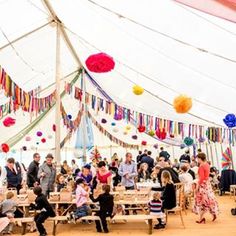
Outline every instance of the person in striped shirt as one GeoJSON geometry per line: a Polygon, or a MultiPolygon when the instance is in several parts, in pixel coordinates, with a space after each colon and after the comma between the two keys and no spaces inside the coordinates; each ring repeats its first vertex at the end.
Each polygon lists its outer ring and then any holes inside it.
{"type": "Polygon", "coordinates": [[[164,215],[162,211],[162,205],[161,194],[160,192],[156,192],[153,194],[153,198],[149,203],[149,209],[150,215],[158,216],[157,217],[157,219],[159,223],[154,226],[154,229],[158,229],[165,228],[164,219],[164,215]]]}

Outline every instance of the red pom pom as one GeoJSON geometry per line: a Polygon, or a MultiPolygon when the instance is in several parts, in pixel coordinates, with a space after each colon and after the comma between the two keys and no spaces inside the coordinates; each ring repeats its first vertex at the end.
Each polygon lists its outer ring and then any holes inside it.
{"type": "Polygon", "coordinates": [[[166,134],[165,129],[160,130],[159,128],[157,131],[156,129],[156,135],[159,139],[163,140],[166,138],[167,132],[166,134]]]}
{"type": "Polygon", "coordinates": [[[55,133],[56,131],[56,126],[57,125],[53,124],[52,128],[55,133]]]}
{"type": "Polygon", "coordinates": [[[15,119],[14,119],[10,117],[6,117],[3,122],[3,124],[5,127],[9,127],[14,125],[15,123],[15,119]]]}
{"type": "Polygon", "coordinates": [[[92,72],[101,73],[108,72],[114,69],[115,63],[112,57],[104,53],[97,53],[99,54],[95,54],[88,57],[85,63],[86,63],[87,68],[92,72]]]}
{"type": "Polygon", "coordinates": [[[2,145],[1,143],[1,148],[4,153],[8,153],[10,149],[8,145],[9,144],[4,143],[2,145]]]}
{"type": "Polygon", "coordinates": [[[170,138],[174,138],[175,137],[174,134],[170,134],[170,138]]]}
{"type": "Polygon", "coordinates": [[[143,141],[142,140],[141,145],[146,146],[147,145],[147,141],[143,141]]]}
{"type": "Polygon", "coordinates": [[[41,140],[42,143],[45,143],[46,141],[45,137],[44,139],[43,137],[41,140]]]}
{"type": "Polygon", "coordinates": [[[138,130],[140,133],[145,132],[146,129],[145,126],[140,125],[138,128],[138,130]]]}

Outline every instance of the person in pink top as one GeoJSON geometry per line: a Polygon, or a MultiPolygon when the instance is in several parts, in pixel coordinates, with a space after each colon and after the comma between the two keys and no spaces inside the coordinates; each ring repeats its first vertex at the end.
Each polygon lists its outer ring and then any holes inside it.
{"type": "Polygon", "coordinates": [[[195,203],[193,211],[197,214],[199,215],[199,220],[195,222],[200,224],[206,222],[206,219],[203,217],[208,210],[213,217],[212,221],[215,221],[217,217],[218,212],[219,212],[217,200],[216,199],[209,180],[210,168],[210,167],[206,160],[206,155],[203,153],[198,153],[197,157],[198,159],[199,167],[198,172],[198,176],[199,176],[197,188],[196,190],[195,203]]]}
{"type": "Polygon", "coordinates": [[[97,182],[101,184],[104,184],[111,185],[111,178],[112,180],[111,176],[112,176],[111,172],[107,170],[106,165],[107,164],[103,161],[100,161],[97,166],[98,166],[97,178],[97,182]]]}
{"type": "Polygon", "coordinates": [[[76,186],[77,184],[76,191],[76,204],[77,208],[76,211],[71,213],[71,218],[75,221],[77,221],[75,220],[84,216],[90,215],[91,211],[91,210],[88,204],[88,200],[90,188],[85,184],[85,180],[81,178],[80,178],[76,180],[76,186]]]}

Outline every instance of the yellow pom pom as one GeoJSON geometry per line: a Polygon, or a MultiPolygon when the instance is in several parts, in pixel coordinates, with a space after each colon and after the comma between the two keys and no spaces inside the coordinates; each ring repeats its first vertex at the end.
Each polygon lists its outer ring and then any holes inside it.
{"type": "Polygon", "coordinates": [[[140,86],[137,85],[133,86],[133,93],[136,95],[142,95],[144,91],[144,89],[140,86]]]}
{"type": "Polygon", "coordinates": [[[184,95],[179,95],[179,96],[175,98],[173,103],[174,109],[175,109],[177,113],[186,113],[191,109],[192,105],[192,100],[191,98],[184,95]]]}
{"type": "Polygon", "coordinates": [[[127,131],[131,129],[131,126],[127,125],[126,128],[127,131]]]}

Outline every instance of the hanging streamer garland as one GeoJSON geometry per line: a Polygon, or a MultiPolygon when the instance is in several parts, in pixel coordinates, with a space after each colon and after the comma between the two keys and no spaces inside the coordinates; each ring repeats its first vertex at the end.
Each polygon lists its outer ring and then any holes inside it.
{"type": "Polygon", "coordinates": [[[85,62],[88,69],[92,72],[99,73],[103,73],[108,72],[114,69],[115,65],[115,63],[112,57],[104,53],[99,53],[89,56],[85,62]]]}
{"type": "MultiPolygon", "coordinates": [[[[206,138],[209,138],[209,135],[205,133],[205,129],[212,129],[201,125],[189,124],[184,124],[184,123],[160,118],[145,114],[137,112],[125,107],[120,106],[112,101],[108,98],[104,99],[94,95],[86,93],[86,102],[93,110],[97,112],[102,111],[109,115],[113,116],[115,120],[123,120],[132,124],[136,125],[136,127],[143,126],[145,127],[145,131],[147,135],[150,130],[156,130],[164,128],[166,133],[166,139],[158,138],[158,139],[172,145],[178,145],[182,144],[176,139],[180,136],[183,140],[186,135],[197,140],[204,142],[206,138]],[[188,133],[185,131],[188,129],[188,133]],[[167,134],[168,134],[170,138],[168,138],[167,134]],[[171,138],[174,136],[176,138],[171,138]]],[[[231,131],[227,129],[222,128],[214,127],[219,135],[217,142],[224,142],[233,143],[236,138],[236,132],[231,131]]],[[[81,100],[81,96],[82,92],[80,88],[73,86],[69,84],[66,84],[66,89],[67,93],[74,91],[74,98],[81,100]]]]}
{"type": "Polygon", "coordinates": [[[105,129],[92,117],[91,113],[88,112],[88,117],[90,117],[92,121],[92,122],[99,130],[99,131],[109,138],[111,141],[119,145],[120,146],[125,148],[136,149],[138,150],[139,149],[139,145],[134,145],[126,143],[115,137],[105,129]]]}
{"type": "MultiPolygon", "coordinates": [[[[44,112],[46,110],[51,107],[56,100],[55,99],[55,91],[51,94],[46,97],[42,98],[38,98],[36,95],[37,91],[26,92],[17,85],[4,70],[0,65],[0,89],[3,89],[5,92],[5,96],[10,98],[9,102],[8,103],[8,110],[9,108],[8,114],[9,112],[18,110],[21,107],[23,111],[31,112],[35,112],[37,114],[44,112]]],[[[0,110],[0,116],[2,112],[2,106],[0,110]]]]}

